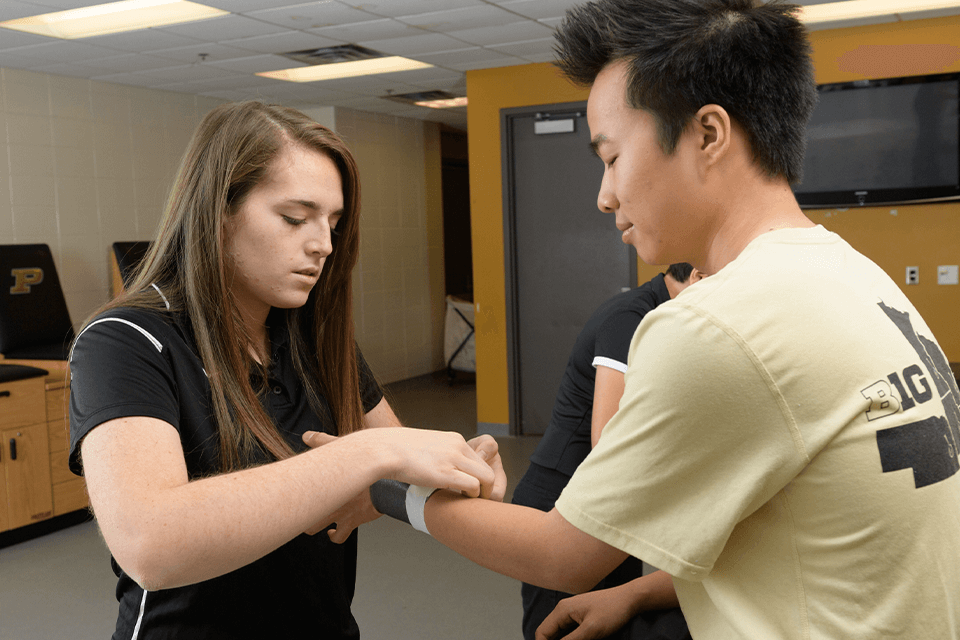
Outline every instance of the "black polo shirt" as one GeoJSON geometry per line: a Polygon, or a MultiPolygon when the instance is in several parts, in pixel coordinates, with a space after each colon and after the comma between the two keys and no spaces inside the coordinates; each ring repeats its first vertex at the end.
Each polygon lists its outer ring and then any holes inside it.
{"type": "MultiPolygon", "coordinates": [[[[630,343],[639,325],[648,312],[671,299],[662,273],[638,288],[616,295],[604,302],[590,317],[576,340],[562,378],[549,423],[541,440],[530,460],[543,467],[556,470],[569,478],[591,450],[591,426],[597,362],[606,366],[625,371],[630,343]]],[[[564,487],[560,486],[556,488],[556,496],[564,487]]]]}
{"type": "MultiPolygon", "coordinates": [[[[301,535],[258,561],[216,579],[185,587],[146,593],[112,560],[118,579],[117,596],[120,606],[115,639],[207,638],[211,639],[262,638],[359,638],[359,630],[349,609],[355,589],[357,536],[356,531],[344,545],[334,545],[323,532],[314,536],[301,535]]],[[[119,417],[142,416],[164,420],[179,430],[190,479],[216,474],[219,445],[209,385],[186,317],[174,313],[133,309],[114,309],[98,317],[78,336],[71,360],[71,471],[83,474],[79,453],[81,438],[98,425],[119,417]]],[[[271,322],[271,364],[263,406],[296,452],[305,449],[300,436],[307,430],[335,433],[335,424],[325,400],[320,416],[312,410],[291,360],[284,322],[271,322]]],[[[362,398],[365,412],[375,408],[383,394],[365,361],[359,356],[362,398]]]]}

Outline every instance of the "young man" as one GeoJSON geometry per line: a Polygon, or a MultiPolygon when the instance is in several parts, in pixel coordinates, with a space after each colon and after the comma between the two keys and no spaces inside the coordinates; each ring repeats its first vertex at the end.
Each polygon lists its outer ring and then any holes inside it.
{"type": "Polygon", "coordinates": [[[595,149],[606,167],[597,201],[647,263],[688,261],[711,277],[647,315],[633,340],[628,372],[619,410],[550,513],[437,492],[425,505],[425,525],[437,539],[483,565],[526,582],[567,591],[586,591],[629,554],[670,572],[693,637],[700,639],[960,638],[960,503],[958,390],[943,353],[912,304],[879,267],[802,214],[789,188],[800,176],[805,124],[816,99],[805,31],[789,6],[740,0],[599,0],[570,11],[557,36],[561,68],[573,79],[591,85],[587,117],[595,149]]]}

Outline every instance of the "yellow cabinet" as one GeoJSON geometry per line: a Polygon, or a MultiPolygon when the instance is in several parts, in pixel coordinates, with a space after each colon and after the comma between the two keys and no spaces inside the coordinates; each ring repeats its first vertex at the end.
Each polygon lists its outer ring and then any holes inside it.
{"type": "Polygon", "coordinates": [[[0,532],[86,508],[89,504],[83,478],[73,475],[68,468],[69,444],[69,370],[65,361],[28,361],[0,359],[0,364],[22,364],[48,370],[47,376],[0,384],[0,520],[0,532]],[[16,453],[16,460],[12,460],[11,445],[16,453]]]}
{"type": "Polygon", "coordinates": [[[45,381],[43,377],[0,383],[0,531],[35,523],[53,516],[53,498],[51,482],[48,431],[46,421],[46,398],[45,381]]]}

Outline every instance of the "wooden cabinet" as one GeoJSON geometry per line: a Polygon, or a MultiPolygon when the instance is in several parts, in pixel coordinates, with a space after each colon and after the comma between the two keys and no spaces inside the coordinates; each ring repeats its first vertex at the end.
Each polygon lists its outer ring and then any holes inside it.
{"type": "Polygon", "coordinates": [[[70,390],[68,378],[62,378],[46,383],[46,411],[49,442],[51,480],[54,502],[54,515],[60,515],[88,507],[89,503],[83,478],[73,474],[68,468],[69,450],[69,394],[70,390]]]}
{"type": "Polygon", "coordinates": [[[52,488],[50,480],[50,453],[46,420],[45,391],[45,381],[43,377],[0,383],[0,482],[0,530],[12,529],[44,520],[54,515],[52,488]]]}
{"type": "Polygon", "coordinates": [[[68,468],[69,444],[69,372],[66,361],[34,361],[0,360],[0,364],[23,364],[48,370],[48,376],[0,384],[0,446],[0,497],[6,496],[6,501],[0,500],[0,532],[88,507],[88,500],[83,478],[73,475],[68,468]],[[11,459],[11,440],[15,441],[16,460],[11,459]],[[5,390],[10,390],[10,397],[2,395],[5,390]]]}

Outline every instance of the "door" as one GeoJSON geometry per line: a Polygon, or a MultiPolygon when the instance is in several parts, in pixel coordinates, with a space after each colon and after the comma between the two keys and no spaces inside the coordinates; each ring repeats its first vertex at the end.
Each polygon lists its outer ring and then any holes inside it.
{"type": "Polygon", "coordinates": [[[21,427],[0,432],[4,449],[4,460],[0,467],[5,475],[7,512],[6,525],[12,529],[44,520],[53,515],[49,460],[48,436],[46,423],[31,426],[21,427]]]}
{"type": "Polygon", "coordinates": [[[575,339],[591,314],[603,301],[636,284],[636,252],[622,243],[612,215],[599,212],[596,201],[604,167],[590,149],[590,137],[585,115],[585,102],[502,110],[506,272],[511,419],[511,434],[542,434],[549,421],[560,380],[575,339]]]}

